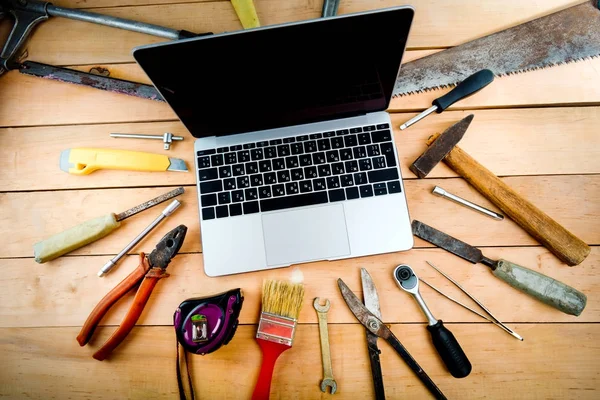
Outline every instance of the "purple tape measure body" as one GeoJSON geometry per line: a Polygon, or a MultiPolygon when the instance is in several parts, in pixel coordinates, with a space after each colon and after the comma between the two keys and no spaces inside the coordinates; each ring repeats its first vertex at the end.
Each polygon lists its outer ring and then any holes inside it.
{"type": "Polygon", "coordinates": [[[196,298],[188,299],[181,303],[174,314],[174,325],[178,342],[189,352],[202,355],[210,353],[227,344],[233,337],[238,325],[238,318],[242,307],[243,297],[242,290],[238,288],[209,297],[196,298]]]}

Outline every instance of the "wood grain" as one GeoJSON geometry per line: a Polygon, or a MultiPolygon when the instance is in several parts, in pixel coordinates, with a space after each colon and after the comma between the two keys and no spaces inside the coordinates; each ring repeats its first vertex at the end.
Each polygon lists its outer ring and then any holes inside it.
{"type": "MultiPolygon", "coordinates": [[[[158,284],[137,324],[144,325],[165,325],[171,323],[174,310],[184,299],[223,292],[236,287],[242,288],[245,296],[244,307],[240,316],[241,323],[256,323],[260,309],[261,283],[264,279],[289,279],[293,273],[303,273],[306,291],[304,303],[299,319],[304,322],[316,323],[316,314],[311,305],[315,297],[329,298],[333,306],[328,318],[331,323],[352,323],[354,318],[343,302],[336,284],[337,278],[341,278],[357,293],[361,292],[359,268],[364,267],[369,270],[377,287],[384,322],[424,322],[425,318],[411,297],[399,290],[391,276],[394,267],[402,263],[410,264],[422,278],[471,305],[470,301],[446,280],[426,264],[425,260],[432,262],[459,282],[504,322],[594,322],[600,320],[600,299],[594,295],[600,288],[599,266],[600,252],[595,246],[592,253],[579,267],[568,268],[543,248],[503,247],[487,247],[483,249],[485,256],[495,259],[503,258],[535,270],[570,285],[588,295],[588,304],[581,316],[575,317],[564,314],[512,288],[494,277],[486,266],[474,265],[440,249],[415,249],[411,251],[329,262],[315,262],[280,269],[214,278],[209,278],[204,274],[201,254],[179,254],[166,271],[172,275],[158,284]]],[[[113,271],[104,278],[98,278],[95,273],[109,258],[100,256],[64,257],[42,266],[36,264],[30,259],[1,260],[3,279],[0,284],[0,327],[81,326],[98,301],[138,265],[138,255],[126,256],[113,271]]],[[[478,317],[443,298],[427,288],[423,288],[422,292],[433,313],[446,322],[480,321],[478,317]]],[[[118,325],[133,299],[133,291],[111,308],[101,325],[118,325]]],[[[498,329],[498,336],[507,335],[498,329]]]]}
{"type": "MultiPolygon", "coordinates": [[[[598,324],[519,324],[513,327],[526,338],[521,342],[507,335],[496,336],[497,327],[481,324],[448,324],[473,363],[473,372],[467,379],[454,379],[444,369],[428,337],[424,325],[392,325],[393,331],[448,398],[506,398],[508,389],[518,385],[518,390],[510,391],[510,399],[546,398],[593,399],[598,397],[597,361],[600,351],[596,338],[600,333],[598,324]],[[548,351],[548,343],[552,343],[552,351],[548,351]]],[[[3,394],[11,398],[42,398],[47,399],[82,398],[92,399],[117,398],[171,399],[177,397],[177,385],[175,375],[175,336],[171,327],[152,327],[136,328],[108,361],[99,362],[91,358],[92,350],[103,342],[111,330],[102,328],[91,348],[79,348],[75,340],[77,327],[35,329],[0,329],[0,350],[4,356],[0,368],[0,384],[3,394]]],[[[202,398],[237,399],[250,397],[258,372],[261,357],[259,348],[254,339],[256,326],[241,326],[230,344],[207,356],[190,356],[191,370],[197,395],[202,398]]],[[[271,394],[272,399],[322,399],[329,398],[318,389],[322,374],[317,325],[300,325],[292,349],[282,355],[276,366],[271,394]]],[[[335,399],[374,398],[363,327],[357,324],[344,325],[330,324],[329,329],[334,377],[339,385],[335,399]]],[[[380,340],[382,370],[387,398],[429,398],[429,394],[388,344],[380,340]]]]}

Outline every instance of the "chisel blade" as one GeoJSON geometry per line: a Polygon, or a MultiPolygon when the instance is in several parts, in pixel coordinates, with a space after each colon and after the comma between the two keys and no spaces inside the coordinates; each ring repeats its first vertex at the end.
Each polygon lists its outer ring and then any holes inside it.
{"type": "Polygon", "coordinates": [[[454,254],[474,264],[482,262],[484,258],[482,252],[478,249],[470,245],[452,237],[440,231],[417,220],[413,220],[412,225],[412,230],[414,235],[445,250],[454,254]]]}

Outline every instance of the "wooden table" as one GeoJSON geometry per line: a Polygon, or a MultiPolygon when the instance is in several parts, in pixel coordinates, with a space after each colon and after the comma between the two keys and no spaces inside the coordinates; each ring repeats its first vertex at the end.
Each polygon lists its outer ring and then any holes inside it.
{"type": "MultiPolygon", "coordinates": [[[[420,219],[474,245],[483,246],[488,257],[504,257],[566,282],[589,295],[587,307],[580,317],[567,316],[495,280],[486,267],[471,264],[417,239],[412,251],[334,262],[317,262],[298,266],[305,278],[306,295],[294,346],[278,360],[271,398],[331,398],[317,389],[322,376],[316,314],[311,304],[317,296],[331,299],[330,330],[334,374],[340,391],[334,398],[371,398],[373,391],[364,332],[343,302],[335,282],[339,276],[358,294],[360,290],[359,266],[368,268],[378,288],[383,318],[449,398],[598,398],[600,362],[599,327],[600,199],[600,58],[495,80],[488,88],[440,115],[433,115],[402,133],[396,128],[444,92],[438,91],[393,99],[390,107],[412,219],[420,219]],[[590,255],[580,266],[566,267],[509,219],[498,222],[430,194],[434,184],[495,210],[470,186],[442,164],[426,180],[417,180],[407,167],[425,148],[425,139],[470,113],[476,117],[460,146],[522,194],[593,247],[590,255]],[[468,379],[456,380],[445,371],[429,340],[424,317],[412,299],[397,289],[390,275],[397,263],[410,263],[422,277],[463,299],[451,285],[425,265],[425,259],[436,263],[460,282],[526,340],[521,342],[423,287],[422,292],[435,315],[443,319],[458,338],[475,367],[468,379]]],[[[211,355],[191,357],[195,389],[200,398],[250,398],[262,356],[254,338],[260,306],[261,281],[266,277],[289,278],[293,268],[208,279],[203,270],[194,173],[145,173],[101,171],[82,177],[66,174],[58,168],[59,151],[72,147],[109,147],[163,153],[182,158],[193,167],[193,139],[166,104],[48,81],[11,72],[0,78],[0,233],[4,240],[0,248],[0,397],[57,399],[78,398],[176,398],[175,337],[171,324],[174,309],[184,299],[242,287],[246,297],[234,341],[211,355]],[[90,346],[80,348],[74,337],[96,302],[138,264],[135,252],[122,261],[114,272],[100,280],[96,271],[160,213],[158,207],[127,220],[116,233],[43,266],[33,262],[33,243],[91,217],[121,211],[180,185],[186,186],[182,207],[134,250],[147,252],[172,227],[183,222],[189,227],[187,240],[170,268],[171,277],[158,285],[136,328],[107,362],[94,361],[90,356],[117,326],[131,300],[129,296],[111,310],[90,346]],[[167,131],[186,137],[164,153],[160,142],[109,138],[109,132],[160,134],[167,131]]],[[[519,1],[413,0],[416,14],[405,62],[579,2],[570,0],[519,1]]],[[[130,55],[134,46],[161,40],[149,36],[62,19],[52,19],[39,26],[27,46],[29,59],[86,70],[99,66],[109,69],[111,76],[135,80],[147,80],[130,55]]],[[[241,29],[230,1],[144,0],[59,0],[56,5],[81,8],[197,32],[241,29]]],[[[429,398],[425,389],[387,344],[380,344],[387,398],[429,398]]],[[[255,0],[262,25],[320,17],[321,2],[307,0],[255,0]]],[[[401,4],[397,1],[341,0],[340,14],[401,4]]],[[[242,94],[231,98],[231,116],[250,99],[242,94]]],[[[6,37],[7,25],[2,26],[0,37],[6,37]]]]}

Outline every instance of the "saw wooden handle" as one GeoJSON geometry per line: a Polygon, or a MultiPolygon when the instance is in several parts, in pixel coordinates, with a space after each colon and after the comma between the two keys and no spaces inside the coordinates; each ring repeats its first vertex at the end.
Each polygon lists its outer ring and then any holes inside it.
{"type": "MultiPolygon", "coordinates": [[[[590,253],[590,247],[584,242],[566,229],[511,188],[495,175],[461,149],[456,146],[444,157],[444,162],[467,181],[485,197],[498,207],[539,242],[547,248],[562,261],[571,266],[580,264],[590,253]]],[[[440,135],[434,135],[427,142],[428,146],[440,135]]]]}

